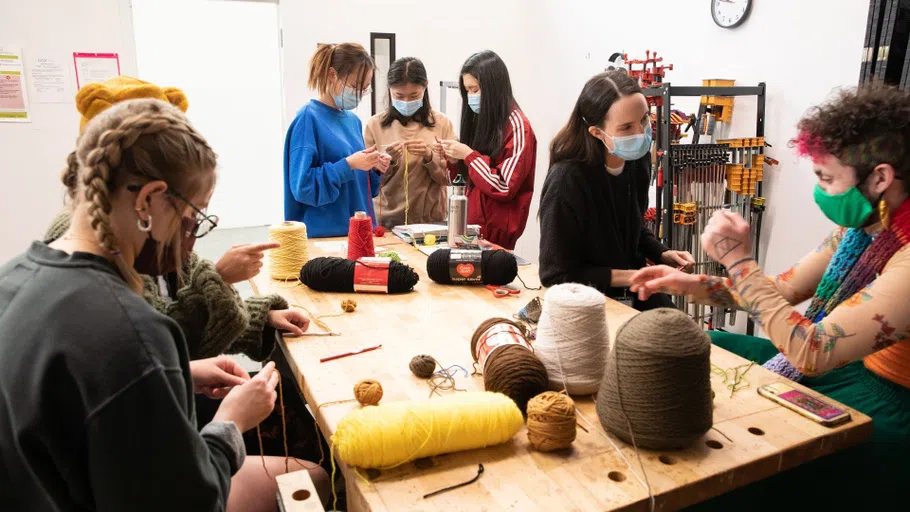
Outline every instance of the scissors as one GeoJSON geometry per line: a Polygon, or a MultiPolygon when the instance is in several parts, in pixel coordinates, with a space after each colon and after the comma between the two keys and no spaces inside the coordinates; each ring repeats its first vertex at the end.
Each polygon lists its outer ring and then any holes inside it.
{"type": "Polygon", "coordinates": [[[512,295],[519,295],[521,290],[510,286],[485,285],[486,288],[490,290],[497,299],[506,297],[512,295]]]}

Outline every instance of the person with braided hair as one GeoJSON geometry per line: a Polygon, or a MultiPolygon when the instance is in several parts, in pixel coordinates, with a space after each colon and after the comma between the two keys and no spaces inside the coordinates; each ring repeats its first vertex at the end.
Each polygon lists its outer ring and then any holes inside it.
{"type": "MultiPolygon", "coordinates": [[[[232,285],[254,277],[262,266],[263,251],[276,246],[272,244],[258,244],[239,246],[232,249],[216,264],[200,258],[191,250],[193,239],[184,250],[184,261],[177,265],[175,259],[168,259],[161,269],[156,266],[156,259],[144,254],[139,263],[144,289],[143,295],[156,309],[176,320],[184,332],[192,359],[213,357],[226,353],[242,353],[257,361],[265,360],[274,349],[276,328],[301,334],[307,328],[308,320],[302,312],[290,309],[286,300],[276,294],[241,299],[232,285]]],[[[119,76],[102,83],[90,83],[81,88],[76,97],[76,106],[81,115],[80,131],[96,116],[117,103],[131,99],[153,98],[165,101],[186,112],[189,103],[184,93],[176,87],[163,87],[131,77],[119,76]]],[[[75,198],[77,186],[76,179],[79,167],[75,151],[69,155],[62,177],[70,202],[75,198]]],[[[67,207],[52,223],[44,237],[45,241],[55,241],[69,228],[70,213],[67,207]]]]}
{"type": "Polygon", "coordinates": [[[713,342],[872,417],[875,429],[869,442],[786,473],[774,482],[776,492],[756,493],[767,498],[779,494],[783,485],[791,485],[793,498],[807,498],[812,509],[824,508],[823,494],[831,497],[837,509],[849,508],[849,498],[859,497],[857,504],[868,510],[895,510],[906,507],[906,483],[910,481],[910,259],[910,92],[878,84],[840,91],[832,100],[811,110],[799,123],[797,137],[790,142],[800,156],[811,158],[818,181],[813,200],[827,218],[839,227],[795,266],[775,277],[766,276],[753,258],[750,225],[737,214],[720,210],[714,214],[700,239],[706,252],[728,270],[729,278],[685,274],[667,266],[645,268],[632,276],[632,290],[644,297],[660,291],[689,296],[699,302],[744,310],[770,336],[770,340],[721,332],[711,332],[713,342]],[[809,489],[844,489],[852,487],[869,490],[850,497],[838,492],[804,492],[809,489]],[[796,306],[808,300],[809,306],[803,314],[796,306]]]}
{"type": "MultiPolygon", "coordinates": [[[[154,98],[125,101],[105,110],[85,126],[76,153],[78,164],[71,227],[54,243],[35,242],[28,251],[0,268],[0,362],[6,370],[0,376],[0,445],[5,472],[0,484],[4,505],[16,510],[160,510],[178,508],[190,510],[274,510],[277,485],[254,458],[246,461],[241,433],[257,426],[273,410],[279,376],[271,362],[253,379],[227,357],[190,361],[182,332],[175,321],[155,311],[141,296],[145,286],[134,264],[147,251],[160,260],[176,256],[210,218],[200,213],[211,196],[215,181],[216,154],[177,108],[154,98]],[[224,398],[212,421],[197,433],[193,393],[224,398]]],[[[308,469],[325,499],[328,475],[318,466],[294,460],[308,469]]],[[[276,457],[266,461],[273,475],[282,472],[285,462],[276,457]]]]}

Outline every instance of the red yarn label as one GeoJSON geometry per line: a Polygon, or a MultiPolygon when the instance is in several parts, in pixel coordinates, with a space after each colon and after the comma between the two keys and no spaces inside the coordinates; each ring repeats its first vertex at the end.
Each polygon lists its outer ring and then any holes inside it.
{"type": "Polygon", "coordinates": [[[484,372],[485,370],[485,364],[491,354],[497,349],[509,345],[517,344],[531,350],[532,349],[519,329],[512,325],[504,323],[500,323],[491,327],[481,335],[475,349],[477,353],[477,360],[484,372]]]}
{"type": "Polygon", "coordinates": [[[482,250],[451,249],[450,253],[449,266],[450,277],[453,283],[464,283],[477,284],[482,283],[481,260],[482,250]]]}
{"type": "Polygon", "coordinates": [[[364,257],[357,260],[354,271],[354,292],[388,293],[388,286],[390,258],[368,257],[364,257]]]}

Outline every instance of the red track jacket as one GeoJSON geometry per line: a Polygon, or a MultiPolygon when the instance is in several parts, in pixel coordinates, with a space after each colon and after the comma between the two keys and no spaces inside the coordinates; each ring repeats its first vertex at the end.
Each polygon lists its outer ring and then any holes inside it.
{"type": "MultiPolygon", "coordinates": [[[[480,225],[483,238],[510,250],[514,249],[516,243],[526,227],[534,186],[537,150],[536,137],[529,122],[521,110],[516,108],[511,114],[504,130],[503,142],[504,146],[495,160],[474,150],[463,160],[468,169],[471,183],[468,187],[468,223],[480,225]]],[[[450,163],[448,167],[450,178],[454,179],[458,172],[458,165],[450,163]]]]}

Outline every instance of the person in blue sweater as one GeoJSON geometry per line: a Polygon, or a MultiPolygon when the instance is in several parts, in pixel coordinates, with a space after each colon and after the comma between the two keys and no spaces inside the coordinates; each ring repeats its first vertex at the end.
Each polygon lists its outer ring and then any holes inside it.
{"type": "Polygon", "coordinates": [[[285,220],[305,222],[309,238],[347,236],[350,217],[357,211],[366,211],[376,224],[372,198],[379,194],[380,174],[388,169],[391,157],[373,147],[365,148],[362,121],[351,111],[357,107],[371,83],[375,65],[371,56],[361,45],[354,43],[320,45],[310,62],[309,87],[318,91],[318,96],[300,109],[287,132],[284,155],[285,220]]]}

